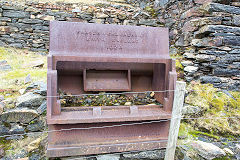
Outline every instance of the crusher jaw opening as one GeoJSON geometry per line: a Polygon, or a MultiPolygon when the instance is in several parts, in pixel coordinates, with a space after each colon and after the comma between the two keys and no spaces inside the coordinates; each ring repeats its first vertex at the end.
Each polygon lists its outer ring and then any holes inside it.
{"type": "Polygon", "coordinates": [[[50,21],[50,52],[48,58],[48,64],[47,119],[49,130],[62,130],[55,132],[49,132],[47,153],[48,157],[58,157],[96,154],[137,150],[148,150],[166,147],[166,141],[168,137],[169,121],[161,121],[153,123],[144,123],[149,121],[164,120],[171,118],[171,114],[176,77],[175,63],[169,56],[168,28],[125,26],[81,23],[77,22],[66,22],[50,21]],[[143,123],[138,125],[127,125],[136,122],[143,123]],[[96,127],[92,129],[84,129],[82,128],[96,127]],[[102,127],[116,125],[116,127],[102,127]]]}

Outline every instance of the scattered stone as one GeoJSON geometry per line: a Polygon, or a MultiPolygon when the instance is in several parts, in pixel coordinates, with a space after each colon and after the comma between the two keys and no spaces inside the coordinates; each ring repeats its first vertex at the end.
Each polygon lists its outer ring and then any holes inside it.
{"type": "Polygon", "coordinates": [[[38,67],[43,67],[44,63],[44,61],[42,60],[38,60],[34,61],[24,65],[25,68],[29,68],[29,67],[33,68],[38,67]]]}
{"type": "Polygon", "coordinates": [[[19,92],[22,96],[23,95],[25,91],[25,89],[20,89],[19,92]]]}
{"type": "Polygon", "coordinates": [[[223,150],[211,143],[209,143],[201,141],[195,141],[191,143],[192,148],[198,151],[198,154],[204,158],[209,159],[207,160],[212,160],[212,159],[221,157],[226,155],[226,154],[223,150]]]}
{"type": "Polygon", "coordinates": [[[17,122],[23,123],[25,124],[30,122],[38,116],[38,113],[34,110],[26,108],[18,108],[10,110],[6,112],[5,112],[1,115],[2,121],[9,123],[19,123],[17,122]]]}
{"type": "Polygon", "coordinates": [[[44,101],[44,97],[38,94],[34,94],[33,92],[29,92],[23,95],[18,97],[17,100],[17,104],[16,102],[17,107],[27,107],[32,108],[39,107],[42,103],[44,101]]]}
{"type": "Polygon", "coordinates": [[[32,92],[36,94],[39,94],[43,96],[46,96],[47,92],[47,87],[46,83],[42,82],[35,82],[30,85],[25,89],[25,93],[28,92],[32,92]]]}
{"type": "Polygon", "coordinates": [[[12,70],[12,67],[8,64],[6,60],[0,60],[0,71],[3,71],[12,70]]]}
{"type": "Polygon", "coordinates": [[[184,68],[184,72],[185,71],[189,73],[195,73],[198,69],[198,67],[192,66],[188,66],[184,68]]]}
{"type": "Polygon", "coordinates": [[[31,76],[29,73],[25,78],[24,83],[26,84],[31,82],[32,81],[31,76]]]}
{"type": "Polygon", "coordinates": [[[158,159],[163,159],[165,155],[165,150],[157,150],[153,151],[146,151],[137,153],[123,154],[123,157],[127,159],[151,159],[149,160],[158,159]]]}
{"type": "Polygon", "coordinates": [[[233,156],[234,155],[233,151],[228,148],[224,148],[223,151],[228,155],[233,156]]]}
{"type": "Polygon", "coordinates": [[[120,159],[120,155],[113,155],[107,154],[109,155],[100,155],[95,158],[98,160],[119,160],[120,159]]]}

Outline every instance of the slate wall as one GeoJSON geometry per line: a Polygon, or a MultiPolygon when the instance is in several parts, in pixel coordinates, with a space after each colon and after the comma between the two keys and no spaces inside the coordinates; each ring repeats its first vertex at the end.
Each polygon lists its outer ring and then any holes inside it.
{"type": "Polygon", "coordinates": [[[182,1],[172,0],[161,2],[157,4],[152,1],[128,0],[127,2],[132,5],[98,4],[93,6],[81,4],[64,4],[60,3],[56,4],[44,3],[28,2],[21,4],[14,2],[0,1],[0,46],[7,46],[21,48],[26,48],[33,51],[48,51],[49,45],[49,30],[48,26],[50,20],[69,21],[75,21],[93,23],[129,25],[138,25],[160,27],[164,26],[169,27],[170,35],[170,54],[179,55],[180,61],[183,66],[183,74],[178,76],[189,82],[195,80],[199,80],[203,83],[212,83],[216,87],[233,90],[239,90],[240,86],[240,3],[238,2],[223,0],[196,0],[182,1]]]}

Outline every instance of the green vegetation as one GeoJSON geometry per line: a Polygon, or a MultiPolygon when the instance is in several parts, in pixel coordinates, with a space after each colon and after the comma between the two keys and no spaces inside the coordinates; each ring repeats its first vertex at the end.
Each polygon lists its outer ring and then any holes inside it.
{"type": "Polygon", "coordinates": [[[4,71],[0,72],[0,89],[4,90],[8,89],[13,90],[18,90],[25,87],[30,84],[24,84],[25,77],[30,74],[32,81],[46,81],[47,65],[47,60],[46,56],[39,55],[29,51],[11,48],[2,48],[1,46],[0,51],[0,60],[6,60],[8,64],[12,67],[12,70],[4,71]],[[32,68],[28,66],[29,63],[38,60],[43,60],[45,65],[41,68],[32,68]]]}
{"type": "Polygon", "coordinates": [[[192,127],[196,130],[209,133],[212,135],[219,135],[227,137],[231,137],[233,135],[240,135],[240,127],[239,123],[240,119],[240,92],[228,91],[234,98],[234,99],[225,93],[218,89],[213,87],[213,85],[209,84],[201,84],[196,82],[192,82],[192,83],[188,85],[187,89],[189,93],[185,100],[185,103],[192,104],[190,105],[201,107],[202,113],[202,119],[188,120],[192,127]]]}

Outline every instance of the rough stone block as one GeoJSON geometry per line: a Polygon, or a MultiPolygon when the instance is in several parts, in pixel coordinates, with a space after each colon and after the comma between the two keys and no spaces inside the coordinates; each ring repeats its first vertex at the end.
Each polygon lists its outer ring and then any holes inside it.
{"type": "Polygon", "coordinates": [[[222,4],[218,3],[208,3],[204,4],[201,8],[203,10],[211,13],[212,12],[223,12],[233,14],[240,14],[240,8],[238,7],[227,5],[222,4]]]}
{"type": "Polygon", "coordinates": [[[11,11],[3,11],[3,15],[4,17],[17,18],[29,18],[30,16],[30,14],[26,12],[22,11],[15,11],[9,10],[11,11]]]}
{"type": "Polygon", "coordinates": [[[223,38],[223,42],[225,45],[234,46],[240,46],[240,36],[227,36],[223,38]]]}

